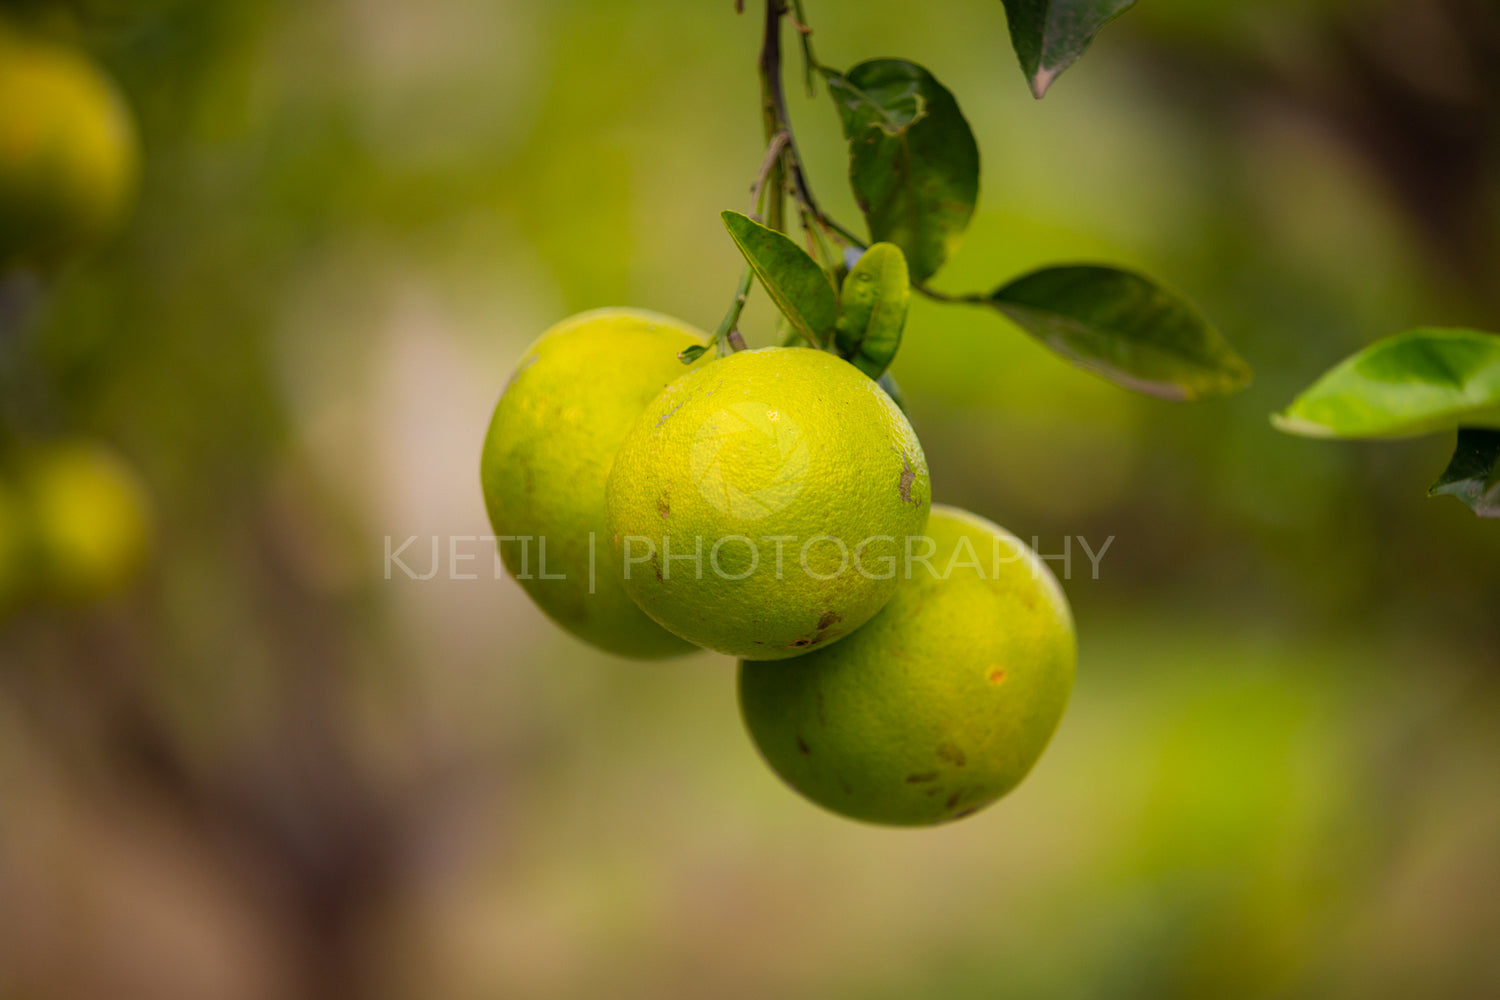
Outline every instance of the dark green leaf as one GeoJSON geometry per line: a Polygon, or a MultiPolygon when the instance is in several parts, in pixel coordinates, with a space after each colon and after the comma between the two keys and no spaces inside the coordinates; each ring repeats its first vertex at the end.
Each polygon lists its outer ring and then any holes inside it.
{"type": "Polygon", "coordinates": [[[831,94],[839,110],[850,153],[850,179],[854,194],[868,224],[872,241],[892,242],[904,250],[913,282],[923,282],[936,272],[955,250],[973,214],[978,197],[979,156],[974,137],[953,96],[922,67],[903,60],[880,59],[862,63],[845,75],[825,69],[831,94]]]}
{"type": "Polygon", "coordinates": [[[1482,518],[1500,518],[1500,431],[1464,428],[1459,430],[1456,450],[1450,465],[1429,491],[1430,496],[1447,495],[1456,497],[1482,518]]]}
{"type": "Polygon", "coordinates": [[[689,347],[680,352],[678,356],[679,360],[685,364],[691,364],[695,362],[705,354],[710,349],[710,345],[698,344],[689,347]]]}
{"type": "Polygon", "coordinates": [[[1132,390],[1170,400],[1190,400],[1236,392],[1249,383],[1252,370],[1190,303],[1146,278],[1130,272],[1104,266],[1074,265],[1046,268],[1024,276],[995,291],[987,301],[1043,343],[1073,363],[1132,390]]]}
{"type": "Polygon", "coordinates": [[[1397,438],[1454,430],[1461,426],[1500,429],[1500,336],[1463,329],[1417,329],[1378,342],[1335,366],[1272,421],[1280,430],[1309,437],[1397,438]]]}
{"type": "Polygon", "coordinates": [[[840,298],[841,314],[836,327],[836,345],[839,353],[871,378],[878,380],[898,351],[910,301],[910,285],[906,261],[899,247],[889,243],[877,243],[869,248],[845,277],[840,298]]]}
{"type": "Polygon", "coordinates": [[[1059,74],[1079,58],[1102,27],[1133,4],[1135,0],[1004,0],[1013,46],[1035,97],[1041,98],[1059,74]]]}
{"type": "Polygon", "coordinates": [[[789,322],[784,315],[778,314],[776,325],[776,341],[780,346],[789,347],[815,348],[817,346],[812,343],[789,322]]]}
{"type": "Polygon", "coordinates": [[[726,228],[769,295],[796,331],[812,343],[820,346],[830,344],[838,316],[837,296],[828,276],[821,266],[790,238],[766,227],[739,212],[725,211],[720,214],[726,228]]]}

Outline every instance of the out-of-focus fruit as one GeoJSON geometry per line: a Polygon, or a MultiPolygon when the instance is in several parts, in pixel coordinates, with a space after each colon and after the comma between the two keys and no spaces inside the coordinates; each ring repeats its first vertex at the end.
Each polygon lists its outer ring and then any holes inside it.
{"type": "Polygon", "coordinates": [[[49,265],[95,245],[113,233],[126,216],[135,195],[139,165],[138,139],[129,110],[112,81],[84,54],[58,44],[21,35],[0,22],[0,267],[18,263],[49,265]]]}

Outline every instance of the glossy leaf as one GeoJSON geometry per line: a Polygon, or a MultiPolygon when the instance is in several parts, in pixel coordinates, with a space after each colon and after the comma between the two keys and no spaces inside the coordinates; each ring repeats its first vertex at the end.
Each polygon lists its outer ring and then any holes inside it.
{"type": "Polygon", "coordinates": [[[784,315],[778,313],[775,334],[777,344],[784,347],[816,348],[816,345],[811,342],[801,333],[791,325],[784,315]]]}
{"type": "Polygon", "coordinates": [[[1429,496],[1447,495],[1456,497],[1482,518],[1500,518],[1500,431],[1464,428],[1459,430],[1456,450],[1448,468],[1429,490],[1429,496]]]}
{"type": "Polygon", "coordinates": [[[891,362],[899,347],[910,301],[910,285],[907,265],[900,248],[891,243],[877,243],[870,247],[850,270],[843,282],[835,342],[839,353],[872,379],[879,379],[891,362]]]}
{"type": "Polygon", "coordinates": [[[845,75],[825,69],[830,92],[838,108],[850,153],[849,175],[855,198],[866,218],[872,242],[892,242],[904,251],[913,282],[926,282],[954,252],[974,212],[979,188],[979,154],[972,132],[951,93],[920,66],[904,60],[881,59],[862,63],[845,75]]]}
{"type": "Polygon", "coordinates": [[[813,344],[823,346],[831,343],[838,314],[837,296],[828,275],[820,265],[790,238],[766,227],[738,212],[727,211],[720,213],[726,228],[769,295],[795,330],[813,344]]]}
{"type": "Polygon", "coordinates": [[[1034,96],[1040,99],[1059,75],[1079,58],[1102,27],[1132,5],[1135,0],[1004,0],[1012,42],[1034,96]]]}
{"type": "Polygon", "coordinates": [[[1500,336],[1462,329],[1418,329],[1382,340],[1335,366],[1272,421],[1282,431],[1311,437],[1398,438],[1454,430],[1461,426],[1500,429],[1500,336]]]}
{"type": "Polygon", "coordinates": [[[1191,400],[1232,393],[1249,384],[1252,370],[1189,302],[1142,276],[1115,268],[1087,265],[1048,267],[1024,276],[996,290],[986,301],[1049,347],[1076,365],[1130,389],[1169,400],[1191,400]]]}

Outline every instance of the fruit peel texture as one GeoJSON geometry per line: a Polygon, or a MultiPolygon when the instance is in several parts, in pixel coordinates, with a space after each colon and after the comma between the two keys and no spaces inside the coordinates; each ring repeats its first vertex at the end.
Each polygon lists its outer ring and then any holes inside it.
{"type": "Polygon", "coordinates": [[[836,642],[874,616],[896,590],[897,578],[884,579],[887,558],[899,559],[906,536],[921,535],[930,510],[931,487],[921,445],[904,415],[876,384],[846,361],[824,352],[801,348],[768,348],[737,353],[674,381],[647,409],[621,448],[609,484],[610,529],[616,554],[629,571],[625,588],[646,613],[669,630],[699,645],[749,659],[786,659],[836,642]]]}
{"type": "Polygon", "coordinates": [[[481,477],[488,515],[496,535],[530,539],[499,542],[502,563],[542,611],[565,630],[608,652],[635,659],[658,659],[690,652],[695,647],[651,622],[624,592],[608,533],[605,510],[606,483],[618,446],[646,405],[685,369],[676,353],[705,339],[702,333],[675,319],[639,310],[607,309],[577,315],[547,330],[522,357],[494,411],[481,458],[481,477]],[[540,538],[545,538],[546,573],[564,580],[540,578],[540,538]],[[590,532],[594,534],[594,593],[589,593],[590,532]]]}
{"type": "Polygon", "coordinates": [[[813,802],[853,819],[892,825],[932,825],[964,817],[996,801],[1019,784],[1042,754],[1061,718],[1073,685],[1076,649],[1071,612],[1056,579],[1033,551],[1004,530],[968,512],[937,506],[927,529],[938,546],[931,562],[941,576],[952,560],[957,566],[947,580],[935,579],[920,564],[880,614],[844,641],[789,663],[741,662],[739,688],[743,718],[761,754],[782,779],[813,802]],[[970,548],[988,576],[961,564],[970,562],[970,548]],[[998,540],[1000,562],[992,557],[998,540]]]}

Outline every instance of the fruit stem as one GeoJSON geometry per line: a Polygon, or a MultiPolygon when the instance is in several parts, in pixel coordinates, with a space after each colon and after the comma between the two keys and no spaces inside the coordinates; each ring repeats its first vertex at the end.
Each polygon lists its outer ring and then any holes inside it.
{"type": "Polygon", "coordinates": [[[773,171],[778,165],[789,140],[789,133],[784,129],[777,131],[769,142],[764,159],[751,189],[751,199],[750,215],[757,221],[761,221],[761,204],[768,180],[773,171]]]}
{"type": "MultiPolygon", "coordinates": [[[[869,244],[827,214],[815,199],[806,178],[787,111],[782,80],[780,21],[789,11],[786,0],[767,0],[764,37],[759,63],[763,114],[770,166],[763,168],[763,179],[758,185],[770,193],[764,221],[768,227],[785,232],[784,189],[789,187],[806,221],[810,218],[827,233],[849,246],[864,250],[869,244]],[[782,134],[786,138],[773,157],[771,148],[782,134]]],[[[802,38],[809,94],[812,90],[813,69],[817,64],[812,52],[801,0],[791,0],[794,10],[792,19],[802,38]]],[[[912,286],[920,294],[939,302],[977,305],[986,303],[987,297],[979,293],[948,294],[918,283],[912,286]]]]}
{"type": "MultiPolygon", "coordinates": [[[[790,129],[786,127],[784,95],[782,90],[780,21],[784,13],[783,0],[767,0],[762,47],[759,60],[759,68],[763,122],[766,141],[769,145],[778,133],[785,131],[790,138],[790,129]]],[[[778,155],[768,174],[766,184],[771,194],[765,216],[766,225],[774,230],[785,231],[783,187],[785,182],[786,156],[778,155]]]]}

